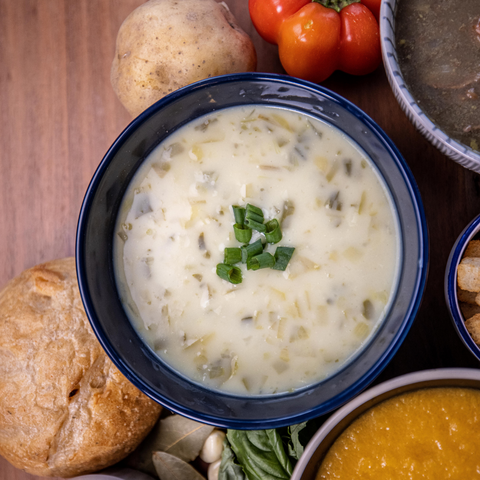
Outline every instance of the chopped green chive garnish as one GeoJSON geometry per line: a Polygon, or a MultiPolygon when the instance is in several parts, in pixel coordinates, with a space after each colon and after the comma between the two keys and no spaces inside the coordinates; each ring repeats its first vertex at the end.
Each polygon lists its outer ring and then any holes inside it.
{"type": "MultiPolygon", "coordinates": [[[[257,230],[258,232],[265,233],[266,231],[266,225],[255,220],[247,217],[245,221],[246,225],[253,230],[257,230]]],[[[263,218],[262,221],[263,223],[263,218]]]]}
{"type": "Polygon", "coordinates": [[[247,263],[248,260],[254,256],[257,255],[261,254],[263,251],[263,246],[262,242],[259,238],[256,242],[240,247],[241,253],[241,259],[242,263],[247,263]]]}
{"type": "Polygon", "coordinates": [[[253,213],[258,215],[262,217],[263,219],[263,213],[262,209],[251,204],[247,204],[246,207],[246,212],[249,213],[253,213]]]}
{"type": "Polygon", "coordinates": [[[238,284],[242,282],[242,273],[240,268],[227,264],[217,264],[216,271],[217,275],[221,278],[233,284],[238,284]]]}
{"type": "Polygon", "coordinates": [[[267,242],[273,244],[278,243],[282,238],[282,233],[280,227],[280,225],[277,219],[273,219],[271,220],[265,224],[266,228],[265,237],[267,242]]]}
{"type": "Polygon", "coordinates": [[[268,251],[263,253],[255,256],[247,260],[247,270],[256,270],[264,268],[273,268],[275,264],[275,259],[268,251]]]}
{"type": "Polygon", "coordinates": [[[235,223],[240,225],[244,225],[245,219],[246,209],[242,207],[236,206],[232,206],[233,214],[234,212],[235,223]]]}
{"type": "MultiPolygon", "coordinates": [[[[240,268],[233,265],[241,262],[247,265],[247,270],[256,270],[266,268],[271,268],[276,270],[285,271],[295,249],[291,247],[277,247],[274,255],[264,251],[264,245],[261,238],[250,244],[253,229],[264,234],[267,243],[274,244],[279,242],[282,238],[282,234],[279,221],[276,219],[272,219],[265,224],[262,209],[248,203],[246,207],[232,206],[235,222],[233,226],[236,240],[245,245],[240,247],[224,249],[224,263],[218,264],[216,268],[217,275],[223,279],[233,284],[238,284],[242,282],[242,272],[240,268]]],[[[293,213],[293,210],[287,214],[293,213]]]]}
{"type": "Polygon", "coordinates": [[[288,264],[294,252],[295,248],[279,246],[276,250],[274,255],[275,263],[272,267],[273,269],[278,270],[285,271],[288,264]]]}
{"type": "Polygon", "coordinates": [[[224,251],[224,263],[232,265],[241,262],[242,258],[242,253],[240,248],[225,248],[224,251]]]}
{"type": "Polygon", "coordinates": [[[251,240],[252,234],[252,230],[248,227],[245,226],[238,223],[235,223],[233,227],[235,235],[236,240],[240,242],[241,243],[247,243],[251,240]]]}
{"type": "Polygon", "coordinates": [[[247,204],[246,209],[245,220],[246,218],[245,224],[249,225],[248,221],[253,221],[259,224],[263,224],[264,220],[264,218],[263,211],[259,208],[250,204],[247,204]]]}

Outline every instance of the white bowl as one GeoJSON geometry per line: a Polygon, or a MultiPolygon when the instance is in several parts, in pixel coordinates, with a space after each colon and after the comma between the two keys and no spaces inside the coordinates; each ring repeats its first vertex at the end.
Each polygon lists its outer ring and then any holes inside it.
{"type": "Polygon", "coordinates": [[[383,0],[381,5],[380,18],[380,32],[383,60],[388,80],[395,96],[401,107],[415,127],[436,147],[444,154],[463,166],[480,174],[480,153],[461,143],[451,138],[434,124],[423,111],[410,92],[404,80],[399,66],[396,52],[395,31],[395,16],[399,0],[383,0]]]}
{"type": "Polygon", "coordinates": [[[290,480],[314,480],[323,459],[330,447],[339,435],[360,415],[375,405],[387,399],[402,393],[428,387],[466,387],[480,389],[480,369],[448,368],[419,371],[394,378],[378,385],[364,392],[335,412],[319,429],[307,445],[303,454],[296,465],[290,480]]]}

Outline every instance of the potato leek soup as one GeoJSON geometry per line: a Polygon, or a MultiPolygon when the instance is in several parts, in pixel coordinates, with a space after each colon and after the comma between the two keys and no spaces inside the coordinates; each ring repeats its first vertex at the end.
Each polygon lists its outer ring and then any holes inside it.
{"type": "Polygon", "coordinates": [[[121,206],[115,234],[114,249],[117,285],[126,310],[138,333],[164,361],[179,372],[204,386],[237,394],[258,395],[291,391],[319,381],[334,373],[365,344],[384,317],[395,287],[399,246],[397,219],[389,194],[368,157],[348,137],[330,125],[296,112],[272,107],[252,106],[228,108],[193,121],[169,136],[147,158],[129,185],[121,206]],[[248,220],[249,209],[253,209],[255,220],[248,220]],[[270,230],[276,230],[276,238],[269,237],[270,230]],[[231,276],[220,274],[223,267],[231,276]]]}

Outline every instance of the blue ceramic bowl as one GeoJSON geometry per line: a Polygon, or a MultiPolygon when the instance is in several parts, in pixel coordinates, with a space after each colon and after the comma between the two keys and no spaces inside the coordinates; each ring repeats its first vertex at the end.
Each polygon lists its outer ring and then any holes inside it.
{"type": "Polygon", "coordinates": [[[291,425],[329,412],[355,396],[374,380],[394,355],[409,330],[418,309],[425,285],[427,265],[427,230],[422,203],[412,175],[397,149],[378,126],[354,105],[326,89],[304,81],[277,75],[248,73],[216,77],[187,86],[162,99],[136,118],[117,139],[105,156],[94,175],[86,194],[80,213],[77,235],[76,254],[79,287],[87,315],[100,342],[114,363],[140,390],[172,411],[201,422],[236,429],[260,429],[291,425]],[[162,361],[140,338],[128,320],[118,296],[113,270],[112,247],[115,221],[122,197],[133,175],[146,156],[168,135],[195,118],[226,107],[259,104],[292,109],[318,118],[331,124],[345,133],[370,156],[389,190],[397,212],[400,235],[401,262],[396,291],[391,307],[385,319],[361,351],[337,373],[317,384],[289,393],[265,396],[239,396],[208,389],[179,374],[162,361]]]}
{"type": "Polygon", "coordinates": [[[458,266],[463,256],[465,250],[468,244],[480,231],[480,215],[472,220],[458,237],[452,249],[447,262],[444,287],[445,287],[445,296],[448,308],[456,330],[464,344],[477,359],[480,360],[480,348],[473,340],[465,325],[465,319],[460,309],[457,291],[457,274],[458,266]]]}

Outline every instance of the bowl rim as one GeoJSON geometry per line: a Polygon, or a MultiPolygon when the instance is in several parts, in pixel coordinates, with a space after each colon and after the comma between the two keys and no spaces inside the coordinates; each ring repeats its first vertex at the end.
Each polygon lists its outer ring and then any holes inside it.
{"type": "Polygon", "coordinates": [[[397,100],[409,119],[420,132],[444,154],[464,167],[480,173],[480,153],[449,136],[431,120],[418,104],[404,79],[398,62],[395,45],[395,19],[398,0],[382,0],[380,14],[380,38],[383,61],[389,83],[397,100]]]}
{"type": "MultiPolygon", "coordinates": [[[[321,443],[334,427],[351,413],[368,402],[382,395],[396,390],[402,387],[413,387],[408,390],[416,390],[415,385],[419,384],[418,388],[429,388],[424,382],[432,382],[446,380],[472,380],[480,382],[480,370],[469,368],[441,368],[437,369],[430,369],[413,372],[389,379],[365,391],[333,413],[322,425],[313,436],[305,448],[304,452],[297,463],[290,480],[301,480],[306,467],[310,462],[314,454],[321,443]]],[[[375,405],[383,401],[383,398],[358,414],[358,415],[375,405]]]]}
{"type": "Polygon", "coordinates": [[[480,215],[478,215],[467,225],[457,238],[450,252],[445,271],[444,288],[444,293],[450,316],[457,332],[462,341],[471,353],[480,361],[480,348],[473,340],[465,325],[465,320],[459,305],[457,290],[458,286],[457,277],[457,272],[458,266],[469,243],[476,234],[480,232],[480,215]]]}
{"type": "MultiPolygon", "coordinates": [[[[222,427],[242,429],[274,428],[294,424],[326,413],[345,403],[367,387],[383,370],[398,350],[410,329],[420,306],[425,287],[428,267],[429,252],[427,224],[422,199],[414,178],[405,160],[393,142],[369,116],[347,99],[319,85],[284,75],[250,72],[246,73],[225,75],[200,81],[182,88],[158,101],[133,120],[118,137],[106,153],[96,170],[87,189],[81,208],[77,228],[76,243],[77,275],[80,292],[90,323],[100,343],[112,361],[127,378],[148,396],[174,412],[195,420],[222,427]],[[96,315],[86,283],[85,258],[82,242],[93,197],[108,166],[124,143],[136,129],[140,125],[162,108],[186,93],[212,85],[225,83],[251,80],[272,82],[278,85],[290,85],[314,91],[341,106],[367,125],[389,151],[398,170],[404,180],[411,198],[416,221],[418,226],[418,244],[419,254],[418,267],[415,277],[415,294],[410,300],[408,309],[401,326],[389,346],[366,373],[340,394],[319,406],[266,421],[260,418],[256,420],[248,420],[249,426],[244,426],[245,420],[236,418],[226,420],[221,416],[201,414],[177,402],[170,402],[149,385],[119,356],[102,327],[92,320],[96,315]]],[[[247,399],[251,398],[278,399],[291,393],[259,397],[240,396],[219,391],[214,391],[215,395],[225,397],[247,399]]],[[[311,387],[318,387],[318,383],[314,383],[311,387]]],[[[307,391],[310,387],[298,389],[307,391]]]]}

